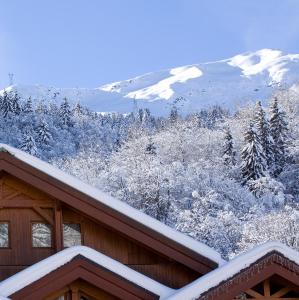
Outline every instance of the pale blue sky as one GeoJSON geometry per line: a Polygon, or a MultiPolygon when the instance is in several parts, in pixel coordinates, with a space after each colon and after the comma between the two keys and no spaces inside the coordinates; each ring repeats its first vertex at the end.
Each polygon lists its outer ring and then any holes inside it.
{"type": "Polygon", "coordinates": [[[299,0],[91,0],[0,0],[1,6],[0,29],[0,88],[8,85],[8,72],[15,73],[15,83],[32,84],[37,83],[62,87],[96,87],[102,84],[132,77],[148,72],[182,65],[221,59],[243,52],[266,48],[280,49],[289,53],[299,53],[299,0]]]}

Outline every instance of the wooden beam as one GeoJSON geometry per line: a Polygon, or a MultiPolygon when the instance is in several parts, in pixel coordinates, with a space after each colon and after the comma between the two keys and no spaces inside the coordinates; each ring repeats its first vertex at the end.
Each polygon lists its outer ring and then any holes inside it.
{"type": "Polygon", "coordinates": [[[35,206],[47,208],[53,208],[53,204],[49,203],[51,202],[46,202],[38,200],[26,199],[14,199],[13,201],[11,200],[0,200],[0,207],[7,208],[32,208],[35,206]]]}
{"type": "Polygon", "coordinates": [[[266,279],[263,283],[264,292],[264,296],[267,297],[271,296],[270,295],[270,283],[269,279],[266,279]]]}
{"type": "Polygon", "coordinates": [[[293,290],[289,287],[285,287],[283,288],[272,295],[272,297],[277,298],[279,298],[283,296],[289,292],[293,290]]]}
{"type": "Polygon", "coordinates": [[[80,300],[79,296],[79,292],[78,287],[71,285],[71,300],[80,300]]]}
{"type": "Polygon", "coordinates": [[[35,206],[34,205],[33,210],[37,213],[49,223],[49,224],[54,225],[54,222],[52,217],[51,217],[39,207],[35,206]]]}
{"type": "Polygon", "coordinates": [[[264,298],[264,296],[257,292],[251,289],[248,290],[244,293],[248,294],[248,295],[258,299],[260,298],[264,298]]]}
{"type": "Polygon", "coordinates": [[[3,197],[3,184],[4,186],[3,178],[1,178],[0,181],[0,199],[4,198],[3,197]]]}
{"type": "Polygon", "coordinates": [[[57,201],[55,208],[55,214],[54,212],[55,218],[55,243],[56,251],[58,252],[62,250],[63,248],[63,235],[62,216],[62,212],[61,205],[59,201],[57,201]]]}
{"type": "Polygon", "coordinates": [[[21,195],[21,193],[19,192],[15,192],[2,199],[2,201],[6,201],[11,199],[17,196],[21,195]]]}

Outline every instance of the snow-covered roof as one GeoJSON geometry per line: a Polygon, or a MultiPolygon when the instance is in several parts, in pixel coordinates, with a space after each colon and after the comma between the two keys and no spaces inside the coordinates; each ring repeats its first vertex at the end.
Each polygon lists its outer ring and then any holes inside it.
{"type": "Polygon", "coordinates": [[[299,265],[299,252],[296,251],[284,245],[279,242],[274,241],[270,241],[261,245],[256,246],[247,252],[239,255],[230,261],[218,268],[210,272],[189,284],[185,286],[180,289],[174,294],[161,299],[174,300],[190,300],[195,299],[199,297],[210,289],[215,287],[219,285],[220,283],[229,279],[251,265],[255,262],[269,253],[275,251],[281,253],[285,257],[299,265]]]}
{"type": "Polygon", "coordinates": [[[60,181],[85,194],[113,209],[142,224],[149,228],[174,241],[215,262],[219,265],[225,263],[220,254],[213,249],[202,243],[197,241],[190,237],[173,229],[166,225],[140,211],[96,188],[91,186],[72,176],[37,158],[11,146],[0,143],[0,151],[8,152],[9,153],[25,163],[60,181]]]}
{"type": "Polygon", "coordinates": [[[76,256],[80,255],[107,269],[133,283],[163,298],[164,298],[174,293],[174,290],[134,270],[111,258],[91,248],[84,246],[74,246],[61,251],[31,266],[8,278],[0,283],[0,295],[7,297],[11,295],[48,274],[72,260],[76,256]]]}

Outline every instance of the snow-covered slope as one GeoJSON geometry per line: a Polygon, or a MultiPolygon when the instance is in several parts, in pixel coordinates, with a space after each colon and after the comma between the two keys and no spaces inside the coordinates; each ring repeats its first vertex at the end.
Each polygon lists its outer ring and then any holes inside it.
{"type": "Polygon", "coordinates": [[[43,98],[48,99],[52,98],[59,99],[66,97],[74,101],[79,101],[94,110],[104,112],[117,111],[123,113],[129,112],[136,108],[148,108],[156,115],[167,115],[174,103],[184,113],[195,111],[216,104],[220,104],[233,109],[239,105],[259,99],[266,99],[279,87],[286,87],[299,81],[299,54],[284,54],[279,50],[264,49],[259,51],[237,55],[231,58],[223,60],[186,66],[150,73],[131,79],[112,83],[93,89],[75,88],[56,88],[52,87],[19,85],[10,88],[18,89],[19,93],[26,97],[30,95],[35,99],[43,98]]]}

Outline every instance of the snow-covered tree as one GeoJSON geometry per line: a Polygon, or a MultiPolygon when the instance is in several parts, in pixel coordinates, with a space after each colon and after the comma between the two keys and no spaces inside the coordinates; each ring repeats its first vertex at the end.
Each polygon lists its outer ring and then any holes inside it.
{"type": "Polygon", "coordinates": [[[225,130],[224,143],[223,149],[223,153],[224,163],[229,166],[231,166],[235,165],[236,161],[236,157],[235,159],[236,153],[234,147],[233,138],[229,127],[228,126],[225,130]]]}
{"type": "Polygon", "coordinates": [[[146,154],[152,155],[156,155],[157,154],[156,147],[153,141],[150,139],[149,143],[146,146],[146,150],[145,148],[146,154]]]}
{"type": "Polygon", "coordinates": [[[21,99],[19,95],[18,94],[17,90],[12,96],[11,100],[12,106],[12,110],[14,114],[20,114],[21,109],[20,106],[20,99],[21,99]]]}
{"type": "Polygon", "coordinates": [[[2,113],[5,119],[7,117],[9,113],[13,112],[13,106],[12,97],[11,93],[8,93],[5,89],[2,96],[0,96],[0,108],[2,113]]]}
{"type": "Polygon", "coordinates": [[[32,100],[31,95],[24,104],[22,108],[22,111],[26,113],[32,113],[33,111],[33,109],[32,100]]]}
{"type": "Polygon", "coordinates": [[[173,123],[177,122],[177,121],[179,117],[179,115],[177,107],[174,105],[171,109],[169,117],[171,123],[173,123]]]}
{"type": "Polygon", "coordinates": [[[295,249],[299,250],[299,213],[298,206],[293,207],[287,206],[279,211],[274,211],[267,214],[257,214],[253,219],[248,221],[244,223],[242,231],[242,237],[238,245],[239,249],[238,252],[241,251],[241,252],[246,251],[250,249],[254,246],[258,244],[264,243],[270,240],[277,240],[295,249]]]}
{"type": "Polygon", "coordinates": [[[245,184],[250,180],[255,180],[263,176],[264,176],[266,167],[265,155],[261,144],[259,138],[253,125],[254,124],[250,124],[250,125],[244,136],[245,145],[243,149],[241,154],[242,160],[241,169],[243,178],[245,184]]]}
{"type": "Polygon", "coordinates": [[[278,103],[278,99],[274,98],[273,102],[271,103],[270,110],[270,130],[274,143],[272,148],[274,157],[274,167],[273,167],[275,175],[279,174],[284,166],[288,156],[287,149],[288,129],[285,112],[279,108],[278,103]]]}
{"type": "Polygon", "coordinates": [[[21,149],[26,152],[32,155],[37,155],[37,147],[33,136],[29,130],[26,130],[24,134],[23,135],[22,141],[20,145],[20,149],[21,149]]]}
{"type": "Polygon", "coordinates": [[[270,132],[269,123],[267,119],[266,114],[262,106],[260,101],[258,101],[256,105],[256,111],[254,121],[258,136],[264,152],[267,164],[267,165],[270,169],[274,161],[273,152],[273,140],[270,132]]]}
{"type": "Polygon", "coordinates": [[[51,140],[52,140],[52,136],[50,131],[49,128],[48,124],[44,120],[40,120],[39,124],[38,125],[35,130],[37,137],[37,142],[38,142],[40,146],[48,145],[51,140]]]}
{"type": "Polygon", "coordinates": [[[46,114],[47,112],[47,106],[45,102],[46,101],[39,101],[39,102],[36,107],[35,112],[38,114],[43,115],[41,114],[46,114]]]}
{"type": "Polygon", "coordinates": [[[261,177],[255,180],[248,181],[248,185],[250,190],[259,200],[258,205],[259,203],[259,211],[268,211],[274,208],[282,208],[284,205],[286,200],[285,189],[284,185],[280,182],[269,176],[264,176],[266,177],[261,177]]]}
{"type": "Polygon", "coordinates": [[[71,126],[71,108],[67,98],[65,97],[62,102],[60,108],[60,114],[61,122],[63,126],[67,127],[71,126]]]}
{"type": "Polygon", "coordinates": [[[81,118],[84,114],[84,110],[81,104],[79,102],[77,103],[76,104],[73,110],[73,115],[78,118],[81,118]]]}

